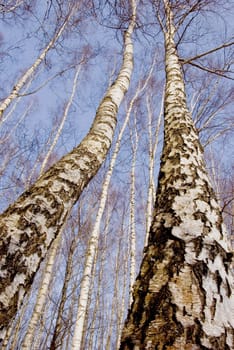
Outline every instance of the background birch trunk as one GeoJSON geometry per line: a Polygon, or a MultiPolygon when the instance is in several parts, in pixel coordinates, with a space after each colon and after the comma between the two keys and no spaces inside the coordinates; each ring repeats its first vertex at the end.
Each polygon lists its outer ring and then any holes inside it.
{"type": "Polygon", "coordinates": [[[105,227],[103,235],[104,236],[103,241],[103,247],[100,253],[100,265],[98,273],[97,290],[97,292],[95,298],[95,302],[94,306],[93,315],[91,322],[89,334],[88,345],[88,349],[92,349],[94,345],[94,337],[95,329],[97,329],[101,327],[100,322],[96,322],[98,321],[98,317],[97,316],[100,306],[101,289],[103,276],[104,264],[107,258],[106,253],[107,236],[109,228],[110,218],[110,211],[108,206],[107,211],[107,216],[105,222],[105,227]]]}
{"type": "Polygon", "coordinates": [[[134,115],[134,136],[133,138],[133,134],[130,129],[130,133],[132,153],[132,158],[131,171],[130,178],[131,176],[130,195],[130,228],[129,245],[130,265],[129,288],[129,306],[131,305],[132,301],[132,290],[136,275],[136,233],[135,210],[135,186],[136,186],[135,182],[136,160],[137,156],[138,140],[138,134],[136,124],[136,116],[134,115]]]}
{"type": "Polygon", "coordinates": [[[46,56],[49,51],[55,44],[64,31],[70,20],[75,11],[75,7],[73,7],[70,11],[65,20],[60,28],[41,53],[35,61],[26,71],[21,77],[15,84],[12,90],[8,96],[1,102],[0,107],[0,119],[1,119],[4,112],[17,97],[20,96],[20,92],[22,89],[32,77],[34,73],[35,73],[37,69],[46,57],[46,56]]]}
{"type": "Polygon", "coordinates": [[[155,192],[154,171],[155,156],[158,148],[159,134],[163,115],[163,111],[164,95],[162,99],[161,109],[157,119],[157,126],[155,132],[155,137],[153,140],[152,129],[152,108],[150,104],[150,98],[148,93],[146,97],[146,102],[148,118],[148,122],[149,144],[149,181],[147,198],[146,217],[146,232],[144,244],[144,247],[146,247],[148,242],[148,237],[152,220],[153,209],[153,205],[155,201],[155,192]]]}
{"type": "Polygon", "coordinates": [[[75,249],[76,248],[79,236],[77,235],[78,236],[74,237],[71,243],[69,251],[68,257],[65,274],[64,282],[62,290],[60,303],[58,309],[58,313],[56,319],[55,330],[54,328],[53,336],[50,347],[50,350],[54,350],[58,348],[62,345],[63,338],[65,331],[64,329],[63,331],[63,317],[64,309],[67,297],[67,293],[69,282],[71,278],[72,274],[73,256],[75,249]]]}
{"type": "Polygon", "coordinates": [[[39,323],[40,318],[44,310],[45,305],[46,301],[48,295],[49,287],[54,269],[55,262],[56,256],[58,251],[62,236],[62,231],[53,242],[50,248],[45,266],[43,273],[42,279],[38,293],[36,303],[34,307],[33,312],[27,327],[27,331],[22,342],[21,347],[22,350],[30,350],[37,349],[37,347],[33,345],[39,336],[38,334],[36,338],[36,329],[39,323]]]}
{"type": "Polygon", "coordinates": [[[78,80],[81,68],[81,65],[78,65],[75,73],[73,82],[72,91],[69,99],[66,105],[61,121],[53,141],[50,146],[48,151],[43,161],[41,166],[39,175],[42,175],[45,169],[49,159],[56,145],[61,134],[71,106],[74,98],[77,87],[78,80]]]}
{"type": "MultiPolygon", "coordinates": [[[[117,144],[117,149],[114,153],[110,167],[104,182],[101,196],[99,209],[98,211],[96,220],[90,238],[88,249],[86,255],[85,266],[82,279],[79,298],[78,305],[78,309],[74,333],[71,348],[75,350],[79,350],[81,347],[84,324],[86,313],[90,286],[94,260],[96,252],[98,245],[99,234],[100,228],[100,224],[104,209],[107,197],[108,189],[114,165],[118,152],[119,145],[117,144]]],[[[125,34],[129,41],[130,42],[125,42],[124,57],[127,53],[131,58],[130,62],[132,65],[132,43],[131,38],[133,31],[135,23],[136,11],[136,5],[134,0],[131,1],[132,13],[132,18],[128,28],[125,34]],[[129,46],[131,47],[131,51],[129,50],[129,46]]],[[[129,69],[133,67],[131,67],[125,67],[129,69]]]]}
{"type": "MultiPolygon", "coordinates": [[[[54,266],[56,257],[58,251],[62,236],[62,231],[57,237],[49,250],[48,255],[46,262],[45,270],[43,273],[42,279],[38,293],[36,303],[34,307],[32,315],[28,325],[26,334],[23,341],[21,345],[22,349],[33,349],[38,347],[39,336],[36,337],[36,329],[39,323],[40,318],[44,310],[50,284],[54,270],[54,266]],[[34,342],[36,338],[36,343],[34,342]]],[[[40,175],[44,172],[46,165],[60,136],[72,102],[74,98],[75,92],[77,87],[77,83],[81,67],[80,64],[76,70],[73,83],[72,91],[71,95],[67,104],[60,124],[57,131],[54,139],[42,163],[40,171],[40,175]]]]}
{"type": "Polygon", "coordinates": [[[134,288],[133,303],[123,330],[120,349],[125,350],[144,348],[150,350],[157,349],[232,349],[234,345],[234,334],[233,311],[234,307],[233,294],[232,254],[230,253],[219,207],[206,172],[203,157],[203,151],[198,139],[197,133],[187,108],[184,84],[174,41],[175,30],[169,1],[164,1],[166,20],[165,38],[166,64],[166,80],[164,114],[165,121],[164,142],[154,216],[150,232],[148,244],[134,288]]]}
{"type": "Polygon", "coordinates": [[[116,123],[116,117],[119,106],[128,88],[133,66],[133,47],[131,37],[134,26],[134,19],[124,37],[124,46],[123,63],[115,81],[109,89],[100,104],[93,123],[87,135],[80,144],[48,170],[44,175],[1,215],[1,229],[0,233],[1,243],[0,249],[1,253],[1,260],[0,264],[1,272],[0,309],[1,339],[4,338],[6,328],[14,316],[25,294],[31,285],[33,277],[53,240],[59,233],[73,206],[77,201],[83,189],[97,172],[105,158],[111,144],[116,123]]]}
{"type": "Polygon", "coordinates": [[[119,238],[118,250],[116,255],[115,264],[115,278],[113,282],[114,284],[113,298],[111,304],[111,309],[109,318],[109,322],[107,334],[107,338],[105,346],[105,350],[110,350],[112,349],[111,338],[113,335],[114,324],[116,323],[116,317],[118,304],[117,306],[118,295],[118,291],[119,279],[120,278],[119,273],[121,271],[120,266],[120,256],[122,243],[122,238],[123,232],[119,232],[118,234],[119,238]]]}

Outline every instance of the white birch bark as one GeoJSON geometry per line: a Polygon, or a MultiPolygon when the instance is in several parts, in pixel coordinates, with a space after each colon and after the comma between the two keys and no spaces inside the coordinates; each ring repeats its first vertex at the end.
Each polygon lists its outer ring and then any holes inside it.
{"type": "Polygon", "coordinates": [[[100,300],[101,292],[102,282],[104,267],[104,263],[106,259],[106,249],[107,235],[109,227],[110,219],[111,215],[110,214],[109,205],[107,208],[107,216],[105,222],[105,227],[103,235],[103,247],[101,253],[100,261],[100,265],[98,275],[97,292],[95,298],[95,302],[92,320],[90,328],[89,336],[88,349],[93,349],[94,336],[95,326],[97,329],[101,326],[100,325],[99,321],[97,321],[97,315],[100,305],[100,300]]]}
{"type": "MultiPolygon", "coordinates": [[[[2,119],[1,117],[0,120],[0,126],[2,127],[3,124],[7,121],[13,116],[17,106],[20,101],[22,97],[23,96],[19,96],[16,100],[15,99],[13,104],[9,110],[2,119]]],[[[24,92],[25,93],[27,92],[32,82],[33,78],[32,76],[31,79],[29,79],[25,85],[24,92]]]]}
{"type": "Polygon", "coordinates": [[[152,120],[153,118],[152,113],[152,109],[150,105],[150,99],[148,94],[146,97],[146,102],[148,118],[148,124],[149,146],[149,182],[147,198],[146,215],[146,232],[144,244],[144,247],[146,247],[148,242],[148,237],[152,220],[153,208],[153,204],[155,201],[155,194],[154,169],[155,157],[158,145],[159,133],[161,125],[163,114],[164,96],[162,97],[161,108],[157,120],[157,124],[155,134],[155,138],[153,142],[152,127],[152,120]]]}
{"type": "Polygon", "coordinates": [[[113,328],[115,321],[116,323],[115,316],[117,312],[117,303],[118,289],[119,281],[120,261],[120,254],[121,250],[122,236],[120,231],[117,235],[119,237],[118,250],[116,255],[115,264],[115,276],[114,285],[113,296],[111,304],[111,313],[110,311],[108,330],[106,343],[105,348],[105,350],[111,350],[111,342],[113,334],[113,328]]]}
{"type": "Polygon", "coordinates": [[[6,13],[15,11],[19,6],[23,4],[24,1],[22,0],[11,1],[13,0],[9,1],[5,1],[5,3],[4,4],[0,4],[0,13],[6,13]]]}
{"type": "Polygon", "coordinates": [[[78,199],[82,191],[101,166],[110,147],[116,123],[116,117],[119,106],[128,88],[133,66],[133,46],[131,36],[134,29],[134,16],[129,28],[125,33],[124,40],[125,48],[123,58],[123,62],[116,80],[108,90],[100,104],[93,123],[88,133],[79,145],[66,155],[37,180],[35,184],[20,196],[18,200],[3,213],[0,218],[1,225],[0,234],[0,250],[1,254],[0,269],[1,286],[0,293],[0,339],[4,338],[6,328],[14,316],[24,296],[32,282],[33,277],[52,242],[59,233],[71,209],[78,199]]]}
{"type": "Polygon", "coordinates": [[[121,340],[121,333],[124,323],[124,314],[126,309],[127,303],[126,296],[127,284],[127,280],[128,272],[127,274],[128,266],[128,249],[127,252],[126,256],[124,260],[124,264],[123,281],[123,286],[121,302],[120,309],[118,314],[117,333],[116,345],[115,349],[119,349],[121,340]]]}
{"type": "Polygon", "coordinates": [[[0,118],[1,120],[3,114],[13,101],[18,97],[21,90],[36,71],[37,69],[46,57],[46,56],[50,49],[54,46],[56,42],[62,34],[74,12],[75,8],[75,6],[69,13],[63,24],[57,32],[44,49],[35,61],[26,71],[15,84],[15,85],[10,93],[0,104],[0,118]]]}
{"type": "Polygon", "coordinates": [[[49,287],[51,281],[52,275],[54,269],[54,265],[57,253],[61,241],[62,235],[62,231],[56,238],[53,242],[50,249],[48,253],[48,257],[46,263],[43,273],[42,279],[38,293],[36,303],[34,307],[32,315],[29,322],[25,336],[21,345],[21,350],[30,350],[34,349],[33,345],[35,341],[36,329],[39,323],[40,318],[44,309],[44,307],[48,295],[49,287]]]}
{"type": "Polygon", "coordinates": [[[129,305],[131,305],[132,301],[132,288],[135,280],[136,270],[136,240],[135,217],[135,174],[136,162],[138,143],[138,137],[136,123],[136,115],[134,119],[135,142],[134,143],[133,136],[131,131],[130,129],[130,134],[132,146],[132,154],[131,175],[130,198],[130,240],[129,244],[130,262],[129,294],[129,305]]]}
{"type": "Polygon", "coordinates": [[[161,160],[161,164],[154,216],[150,231],[149,240],[138,278],[134,286],[134,301],[128,315],[122,335],[121,350],[156,349],[211,349],[225,349],[230,350],[234,348],[234,305],[232,259],[233,255],[228,244],[226,231],[222,223],[221,212],[206,172],[203,157],[203,151],[198,139],[197,133],[187,107],[184,83],[174,40],[175,30],[169,1],[164,0],[167,25],[165,33],[166,68],[164,149],[161,160]]]}
{"type": "Polygon", "coordinates": [[[6,335],[2,343],[1,350],[8,350],[9,348],[16,349],[20,334],[20,332],[23,322],[23,318],[24,318],[28,303],[30,299],[30,294],[32,293],[28,293],[25,298],[23,304],[22,304],[20,309],[14,320],[10,325],[7,330],[6,335]]]}
{"type": "MultiPolygon", "coordinates": [[[[81,349],[82,337],[83,331],[86,312],[87,308],[88,296],[91,280],[91,274],[93,266],[93,262],[98,244],[99,232],[101,220],[105,206],[106,201],[107,197],[108,189],[114,165],[118,152],[119,147],[117,143],[117,152],[114,152],[110,166],[106,177],[103,185],[99,208],[93,229],[90,238],[88,248],[86,255],[85,264],[80,290],[78,305],[78,309],[74,333],[72,342],[71,349],[77,350],[81,349]]],[[[128,38],[128,42],[125,41],[124,57],[131,56],[130,62],[128,58],[128,63],[131,63],[131,67],[127,64],[123,70],[128,71],[132,70],[132,54],[133,56],[132,47],[131,37],[134,27],[135,23],[135,19],[136,9],[135,1],[132,1],[132,19],[128,28],[125,34],[125,38],[128,38]]],[[[121,77],[121,71],[120,74],[121,77]]]]}
{"type": "Polygon", "coordinates": [[[93,289],[94,283],[96,266],[97,262],[98,252],[98,247],[95,251],[94,259],[92,265],[92,270],[90,276],[90,281],[87,298],[87,302],[86,311],[85,311],[83,327],[82,334],[81,349],[87,348],[85,346],[87,340],[88,334],[87,329],[88,331],[89,314],[91,303],[93,289]]]}
{"type": "Polygon", "coordinates": [[[67,263],[66,268],[64,282],[61,295],[61,298],[58,309],[58,315],[57,313],[55,328],[53,334],[52,340],[50,346],[50,350],[55,350],[55,349],[60,347],[62,343],[65,334],[65,330],[63,330],[63,317],[64,309],[67,298],[67,293],[68,287],[72,274],[73,262],[73,258],[74,252],[78,242],[79,236],[80,235],[76,235],[73,239],[71,243],[68,255],[67,263]]]}

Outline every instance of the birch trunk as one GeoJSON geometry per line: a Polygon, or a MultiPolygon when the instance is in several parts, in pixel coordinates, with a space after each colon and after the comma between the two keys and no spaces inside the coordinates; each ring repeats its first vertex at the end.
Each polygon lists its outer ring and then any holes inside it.
{"type": "Polygon", "coordinates": [[[232,254],[230,253],[219,207],[206,172],[203,157],[203,152],[194,126],[186,105],[185,89],[174,41],[175,32],[169,1],[164,1],[167,21],[167,27],[165,32],[166,68],[165,106],[164,115],[165,120],[164,143],[154,215],[150,232],[148,245],[143,260],[134,288],[133,303],[123,330],[120,349],[124,350],[155,349],[185,349],[189,350],[202,349],[225,349],[230,350],[234,348],[234,324],[233,277],[231,267],[232,254]]]}
{"type": "Polygon", "coordinates": [[[72,275],[73,261],[73,256],[75,249],[77,245],[77,241],[80,235],[76,235],[73,239],[70,246],[67,263],[66,267],[65,276],[64,282],[61,295],[61,300],[59,305],[55,328],[53,335],[52,342],[51,340],[50,350],[54,350],[60,346],[61,346],[63,338],[65,332],[63,329],[63,316],[65,304],[66,303],[68,286],[72,275]]]}
{"type": "MultiPolygon", "coordinates": [[[[27,329],[27,331],[21,346],[23,350],[29,349],[33,349],[33,344],[35,340],[35,334],[37,325],[42,314],[48,293],[49,287],[53,272],[55,260],[61,239],[61,232],[60,234],[53,243],[48,253],[49,255],[46,264],[44,273],[42,279],[41,285],[37,296],[37,300],[29,323],[27,329]]],[[[50,156],[59,138],[63,128],[65,122],[76,91],[78,78],[80,72],[81,66],[79,65],[76,70],[73,82],[72,91],[69,100],[67,104],[60,124],[54,139],[42,163],[40,171],[40,175],[43,173],[50,156]]],[[[38,347],[34,346],[36,348],[38,347]]]]}
{"type": "Polygon", "coordinates": [[[130,130],[130,133],[132,145],[132,153],[133,151],[131,170],[131,175],[130,198],[130,240],[129,245],[130,259],[130,263],[129,294],[130,292],[129,301],[129,306],[131,305],[132,301],[132,288],[135,280],[136,274],[136,240],[135,217],[135,174],[136,162],[138,143],[138,135],[136,125],[136,116],[134,119],[135,138],[135,142],[134,144],[133,136],[130,130]]]}
{"type": "Polygon", "coordinates": [[[48,151],[42,163],[39,176],[40,175],[42,175],[45,169],[49,159],[56,145],[61,134],[70,109],[72,103],[74,98],[77,87],[78,78],[80,73],[81,67],[81,65],[78,65],[78,66],[75,73],[73,82],[72,91],[69,99],[66,105],[61,121],[53,141],[50,146],[48,151]]]}
{"type": "Polygon", "coordinates": [[[150,104],[149,95],[147,95],[146,100],[147,111],[148,117],[148,123],[149,145],[149,182],[147,198],[146,215],[146,232],[144,244],[144,247],[146,247],[148,242],[148,237],[152,220],[153,208],[153,204],[155,201],[155,192],[154,171],[154,167],[155,157],[158,146],[159,131],[160,131],[162,117],[163,115],[163,109],[164,95],[162,98],[162,103],[160,112],[158,118],[156,130],[155,135],[155,139],[153,143],[152,126],[152,110],[150,104]]]}
{"type": "Polygon", "coordinates": [[[9,95],[1,102],[0,107],[0,119],[5,111],[16,98],[18,97],[21,90],[33,75],[36,71],[45,58],[50,49],[54,46],[56,42],[62,34],[66,27],[70,19],[74,12],[74,8],[73,8],[68,15],[63,24],[42,52],[35,61],[26,71],[16,83],[9,95]]]}
{"type": "Polygon", "coordinates": [[[109,318],[109,323],[108,327],[107,338],[105,348],[105,350],[111,350],[112,339],[113,335],[113,327],[116,322],[116,315],[118,311],[118,300],[117,302],[118,295],[119,277],[121,266],[121,262],[120,258],[122,245],[122,235],[123,233],[121,228],[121,230],[117,236],[119,237],[118,248],[115,261],[115,278],[114,283],[113,298],[111,304],[111,310],[109,318]]]}
{"type": "MultiPolygon", "coordinates": [[[[86,256],[85,262],[85,266],[81,283],[79,300],[78,303],[78,309],[74,333],[71,349],[78,350],[81,348],[83,330],[88,300],[88,297],[91,280],[91,274],[93,267],[93,263],[96,252],[97,246],[98,246],[99,230],[101,220],[105,206],[107,195],[109,185],[111,176],[118,151],[116,152],[112,158],[112,161],[103,185],[103,186],[99,209],[96,218],[94,227],[91,234],[88,249],[86,256]]],[[[128,40],[128,42],[125,41],[124,57],[128,57],[128,61],[127,64],[131,63],[131,68],[126,65],[125,69],[132,70],[132,55],[133,55],[131,38],[134,27],[135,22],[136,8],[135,1],[132,1],[132,19],[129,26],[127,31],[125,32],[125,36],[128,40]]]]}
{"type": "Polygon", "coordinates": [[[128,249],[127,252],[125,255],[124,262],[123,281],[123,286],[121,302],[120,309],[118,314],[117,333],[116,345],[115,349],[119,349],[121,340],[121,331],[123,327],[124,321],[124,315],[128,302],[126,299],[127,281],[128,272],[127,274],[128,266],[128,249]]]}
{"type": "Polygon", "coordinates": [[[95,298],[95,303],[93,312],[92,323],[91,321],[89,336],[88,349],[93,349],[94,337],[95,329],[99,329],[97,328],[100,327],[100,321],[98,317],[98,313],[100,309],[100,301],[102,285],[104,268],[104,264],[107,258],[106,249],[107,251],[107,236],[109,228],[110,218],[111,217],[109,207],[108,205],[107,210],[107,216],[105,222],[105,228],[103,234],[103,247],[101,251],[100,261],[99,263],[100,265],[98,273],[97,290],[97,292],[95,298]]]}
{"type": "Polygon", "coordinates": [[[128,88],[133,66],[133,47],[131,37],[134,26],[133,19],[123,39],[125,47],[123,61],[120,71],[115,81],[109,89],[100,104],[93,123],[88,133],[79,145],[66,155],[37,180],[34,185],[21,195],[18,200],[3,213],[0,218],[1,227],[0,232],[0,252],[1,256],[0,267],[1,288],[0,293],[0,343],[4,336],[6,328],[13,318],[25,294],[31,285],[33,277],[52,242],[60,232],[72,207],[77,201],[84,188],[96,173],[103,162],[110,147],[116,124],[116,117],[119,106],[128,88]]]}
{"type": "Polygon", "coordinates": [[[60,243],[62,237],[60,233],[55,240],[54,240],[48,253],[49,254],[46,263],[42,278],[42,281],[38,293],[36,303],[34,307],[32,315],[29,322],[25,336],[21,345],[21,350],[30,350],[34,349],[35,335],[37,326],[38,326],[41,315],[42,315],[48,294],[49,287],[51,280],[56,256],[60,243]]]}

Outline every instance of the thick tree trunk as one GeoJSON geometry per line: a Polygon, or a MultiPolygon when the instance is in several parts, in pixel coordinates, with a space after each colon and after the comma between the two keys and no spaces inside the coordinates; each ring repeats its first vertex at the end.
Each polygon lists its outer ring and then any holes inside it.
{"type": "Polygon", "coordinates": [[[174,41],[174,29],[169,2],[165,0],[165,6],[167,21],[167,29],[165,33],[166,59],[165,122],[165,136],[154,216],[144,258],[134,288],[133,303],[123,330],[120,349],[124,350],[155,349],[217,349],[221,350],[234,348],[234,306],[232,290],[233,286],[233,278],[231,268],[232,254],[228,252],[228,245],[225,238],[225,230],[222,224],[222,219],[216,199],[208,179],[203,159],[203,152],[199,142],[197,133],[187,109],[184,85],[174,41]]]}
{"type": "Polygon", "coordinates": [[[4,335],[7,326],[14,316],[17,310],[32,282],[33,277],[52,242],[61,230],[73,206],[77,201],[84,188],[96,173],[104,160],[111,144],[115,127],[118,108],[128,88],[133,66],[133,47],[131,37],[133,29],[132,23],[124,38],[125,44],[123,63],[117,78],[107,92],[100,104],[90,131],[80,144],[48,170],[32,187],[20,196],[18,200],[3,213],[0,218],[0,307],[0,342],[4,335]]]}

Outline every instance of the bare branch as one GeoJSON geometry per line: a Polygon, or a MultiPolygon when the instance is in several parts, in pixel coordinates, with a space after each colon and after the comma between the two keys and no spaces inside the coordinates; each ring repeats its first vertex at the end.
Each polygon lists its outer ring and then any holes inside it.
{"type": "Polygon", "coordinates": [[[191,61],[198,59],[212,53],[217,51],[223,48],[225,48],[233,45],[234,43],[234,41],[231,42],[225,43],[217,47],[205,52],[195,56],[188,59],[179,58],[183,65],[184,64],[191,63],[191,61]]]}
{"type": "MultiPolygon", "coordinates": [[[[193,62],[185,62],[191,65],[200,69],[208,72],[222,77],[225,78],[232,80],[234,80],[234,79],[228,76],[221,72],[223,71],[219,69],[214,69],[208,68],[193,62]]],[[[181,59],[180,60],[181,62],[181,59]]]]}

